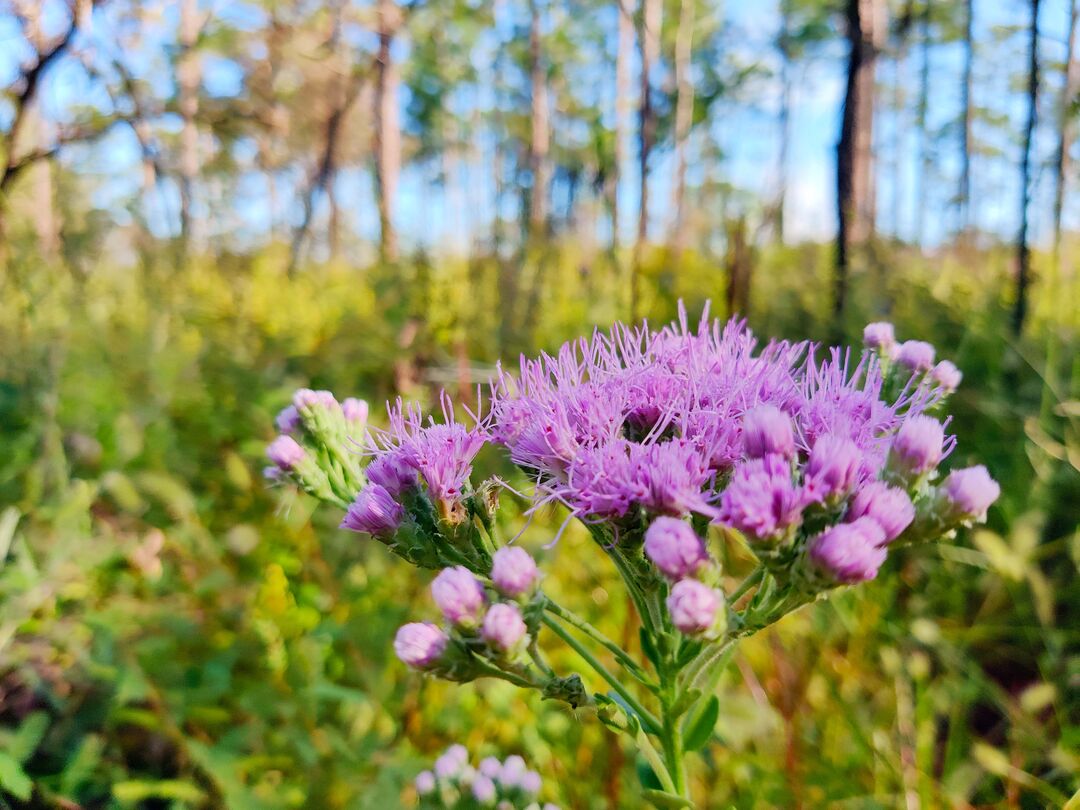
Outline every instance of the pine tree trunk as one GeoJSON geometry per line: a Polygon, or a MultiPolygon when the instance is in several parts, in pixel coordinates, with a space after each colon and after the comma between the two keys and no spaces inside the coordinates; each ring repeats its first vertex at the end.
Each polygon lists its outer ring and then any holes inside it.
{"type": "Polygon", "coordinates": [[[688,142],[693,122],[694,100],[694,89],[690,71],[693,45],[694,0],[681,0],[675,51],[676,104],[675,111],[675,159],[673,201],[674,221],[670,239],[671,246],[677,255],[685,249],[687,221],[686,202],[686,179],[688,142]]]}
{"type": "Polygon", "coordinates": [[[1039,83],[1038,34],[1038,17],[1040,0],[1030,0],[1031,18],[1029,33],[1029,58],[1027,92],[1028,109],[1024,131],[1020,181],[1021,190],[1020,211],[1020,222],[1016,245],[1017,259],[1016,294],[1013,315],[1013,332],[1018,335],[1022,332],[1027,313],[1030,276],[1030,248],[1028,242],[1030,190],[1031,151],[1037,117],[1037,103],[1039,83]]]}
{"type": "Polygon", "coordinates": [[[550,138],[547,77],[543,62],[542,21],[538,0],[529,0],[530,16],[529,55],[531,110],[531,129],[529,153],[529,166],[532,182],[529,198],[529,238],[534,245],[546,235],[548,216],[547,207],[549,178],[548,157],[550,138]]]}
{"type": "Polygon", "coordinates": [[[872,232],[874,215],[872,164],[874,69],[877,48],[875,30],[878,26],[878,0],[846,0],[846,34],[849,45],[847,79],[840,134],[837,150],[837,205],[838,225],[833,296],[834,324],[839,327],[846,303],[847,285],[851,247],[868,239],[872,232]]]}
{"type": "Polygon", "coordinates": [[[380,226],[379,259],[384,262],[395,262],[398,257],[398,243],[394,220],[395,203],[401,164],[401,139],[398,92],[400,78],[390,50],[399,22],[399,10],[393,0],[377,0],[378,48],[375,70],[374,111],[374,134],[373,143],[377,204],[380,226]]]}
{"type": "Polygon", "coordinates": [[[180,188],[181,248],[187,254],[198,236],[194,210],[195,187],[199,169],[199,137],[197,121],[201,75],[201,67],[196,48],[200,25],[197,0],[181,0],[180,13],[178,80],[179,106],[182,122],[179,160],[180,188]]]}

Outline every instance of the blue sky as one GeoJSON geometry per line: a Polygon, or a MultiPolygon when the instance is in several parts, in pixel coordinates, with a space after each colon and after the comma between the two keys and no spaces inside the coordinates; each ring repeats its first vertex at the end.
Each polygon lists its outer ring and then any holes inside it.
{"type": "MultiPolygon", "coordinates": [[[[1025,63],[1023,35],[1000,39],[994,31],[1026,24],[1028,3],[976,1],[976,103],[1012,120],[1012,139],[985,125],[977,128],[976,139],[1001,153],[995,159],[977,158],[974,166],[978,225],[989,232],[1009,236],[1017,225],[1019,137],[1025,106],[1018,89],[1025,63]]],[[[786,221],[792,238],[830,238],[834,228],[834,153],[843,90],[845,47],[836,40],[800,68],[795,86],[786,221]]],[[[768,76],[753,80],[737,102],[722,101],[708,130],[701,128],[691,149],[689,180],[692,187],[708,170],[765,199],[776,188],[778,82],[768,76]],[[722,167],[709,166],[693,155],[710,138],[726,155],[722,167]]],[[[408,165],[403,172],[396,220],[405,243],[456,250],[468,246],[462,234],[488,225],[493,209],[491,166],[496,146],[489,135],[475,145],[480,161],[461,165],[457,199],[434,180],[436,166],[408,165]]],[[[879,228],[913,239],[918,231],[918,145],[912,124],[885,111],[878,114],[875,136],[883,150],[878,174],[879,228]],[[898,170],[892,164],[895,152],[901,156],[898,170]],[[890,213],[899,200],[899,216],[890,213]]],[[[141,180],[138,145],[129,129],[118,127],[96,145],[69,149],[63,160],[86,177],[95,203],[124,221],[123,202],[137,194],[141,180]]],[[[120,52],[133,72],[150,80],[162,96],[171,92],[167,49],[175,39],[176,5],[165,2],[156,22],[143,29],[139,48],[128,47],[128,33],[114,15],[97,14],[94,31],[83,41],[101,53],[120,52]]],[[[266,179],[253,170],[242,173],[235,187],[201,189],[205,200],[214,201],[214,228],[242,246],[264,241],[270,221],[266,179]]],[[[728,2],[723,10],[736,35],[729,37],[732,58],[774,70],[776,59],[771,46],[780,20],[775,2],[728,2]]],[[[923,234],[932,245],[953,228],[948,199],[956,190],[959,172],[956,131],[940,139],[928,187],[923,234]]],[[[47,118],[63,121],[79,104],[108,104],[104,91],[72,59],[59,64],[46,81],[42,99],[47,118]]],[[[932,49],[930,119],[932,129],[946,129],[960,114],[961,47],[958,43],[932,49]]],[[[1045,80],[1040,112],[1050,124],[1055,111],[1068,16],[1067,0],[1044,0],[1040,19],[1045,80]]],[[[340,171],[335,190],[352,229],[369,238],[378,233],[372,182],[366,167],[340,171]]],[[[671,155],[661,150],[654,161],[650,209],[655,237],[661,236],[670,216],[671,155]]],[[[23,58],[15,21],[0,14],[0,82],[9,83],[23,58]]],[[[242,77],[237,66],[217,58],[204,62],[206,91],[224,97],[238,93],[242,77]]],[[[1032,213],[1035,238],[1047,238],[1053,176],[1048,169],[1036,173],[1032,213]]],[[[176,229],[175,189],[145,201],[153,227],[162,234],[176,229]]],[[[259,24],[258,16],[246,5],[213,0],[203,6],[239,26],[259,24]]],[[[631,159],[619,193],[624,212],[637,208],[636,160],[631,159]]],[[[593,94],[610,119],[614,91],[613,76],[598,75],[593,94]]],[[[1044,126],[1035,145],[1036,164],[1041,167],[1053,154],[1052,129],[1044,126]]],[[[920,57],[914,47],[903,78],[910,98],[916,93],[920,57]]],[[[1077,228],[1080,215],[1072,192],[1066,210],[1066,225],[1077,228]]],[[[490,75],[491,47],[479,49],[476,68],[490,75]]],[[[895,64],[885,59],[879,67],[879,81],[892,83],[895,64]]],[[[483,87],[468,103],[490,105],[492,90],[483,87]]],[[[504,10],[495,22],[503,36],[513,22],[504,10]]],[[[297,207],[276,213],[279,219],[294,223],[300,214],[297,207]]],[[[283,188],[300,180],[299,170],[278,180],[283,188]]],[[[623,217],[624,237],[632,236],[633,216],[623,217]]],[[[408,43],[399,43],[397,57],[408,58],[408,43]]],[[[507,200],[504,215],[514,218],[513,200],[507,200]]],[[[239,160],[251,160],[240,146],[239,160]]],[[[627,147],[633,159],[636,138],[627,147]]],[[[555,140],[566,135],[556,128],[555,140]]]]}

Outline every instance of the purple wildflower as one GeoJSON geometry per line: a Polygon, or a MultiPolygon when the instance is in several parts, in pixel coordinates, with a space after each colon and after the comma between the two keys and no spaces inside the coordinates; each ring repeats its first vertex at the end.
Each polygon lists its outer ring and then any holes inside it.
{"type": "Polygon", "coordinates": [[[661,572],[670,579],[677,580],[693,575],[700,567],[708,562],[709,557],[702,541],[688,524],[681,520],[661,515],[655,519],[646,531],[644,545],[645,553],[661,572]]]}
{"type": "Polygon", "coordinates": [[[494,585],[503,595],[513,598],[521,597],[531,592],[539,579],[539,573],[535,562],[532,557],[525,549],[515,546],[504,546],[496,551],[493,557],[491,575],[494,585]]]}
{"type": "Polygon", "coordinates": [[[476,625],[484,609],[485,597],[482,583],[464,566],[455,566],[442,570],[431,583],[432,597],[448,622],[464,627],[471,627],[476,625]]]}
{"type": "Polygon", "coordinates": [[[499,782],[503,787],[510,788],[518,787],[522,778],[527,771],[526,764],[523,758],[518,755],[512,755],[507,757],[502,766],[498,779],[499,782]]]}
{"type": "Polygon", "coordinates": [[[369,415],[369,407],[367,402],[361,399],[350,397],[342,401],[341,406],[344,417],[353,427],[358,426],[362,428],[366,423],[369,415]]]}
{"type": "Polygon", "coordinates": [[[686,441],[675,440],[651,445],[630,445],[630,451],[634,469],[631,487],[637,501],[655,514],[682,515],[692,511],[714,518],[718,511],[705,500],[702,490],[711,473],[694,446],[686,441]]]}
{"type": "Polygon", "coordinates": [[[837,583],[846,584],[874,579],[886,556],[884,531],[876,521],[868,517],[862,517],[850,523],[839,524],[828,529],[811,540],[808,547],[808,553],[811,563],[830,580],[837,583]]]}
{"type": "Polygon", "coordinates": [[[909,340],[900,344],[895,358],[897,363],[914,372],[929,372],[933,366],[935,357],[935,348],[930,344],[923,341],[909,340]]]}
{"type": "Polygon", "coordinates": [[[305,460],[307,454],[303,447],[296,442],[291,436],[283,435],[277,437],[267,448],[266,453],[271,462],[284,472],[292,471],[305,460]]]}
{"type": "Polygon", "coordinates": [[[947,393],[953,393],[959,386],[963,377],[962,373],[955,364],[948,360],[938,362],[931,372],[931,378],[941,389],[947,393]]]}
{"type": "Polygon", "coordinates": [[[881,481],[873,481],[859,489],[852,500],[846,515],[848,521],[853,521],[866,516],[874,520],[882,527],[885,543],[890,542],[900,535],[912,522],[915,516],[915,509],[908,494],[899,488],[891,487],[881,481]]]}
{"type": "Polygon", "coordinates": [[[875,349],[879,349],[887,351],[896,344],[895,333],[893,324],[886,322],[874,322],[866,325],[863,332],[863,343],[868,348],[875,349]]]}
{"type": "Polygon", "coordinates": [[[391,451],[377,454],[368,465],[365,470],[366,477],[372,483],[380,485],[395,497],[416,486],[418,481],[416,470],[405,461],[403,454],[398,451],[391,451]]]}
{"type": "Polygon", "coordinates": [[[862,454],[854,442],[847,438],[827,434],[816,441],[810,453],[805,472],[804,489],[809,499],[821,501],[846,494],[856,485],[863,463],[862,454]]]}
{"type": "Polygon", "coordinates": [[[497,791],[495,783],[488,777],[481,774],[473,780],[471,789],[473,797],[479,804],[489,804],[495,801],[497,791]]]}
{"type": "Polygon", "coordinates": [[[747,413],[743,421],[743,439],[746,456],[750,458],[760,458],[769,454],[776,454],[792,459],[795,454],[795,442],[790,418],[776,406],[766,404],[756,407],[747,413]]]}
{"type": "Polygon", "coordinates": [[[302,425],[302,421],[299,413],[295,406],[290,404],[279,412],[275,419],[275,423],[279,431],[284,434],[294,434],[299,431],[302,425]]]}
{"type": "Polygon", "coordinates": [[[434,764],[434,769],[437,776],[443,779],[452,779],[462,774],[468,764],[468,753],[464,746],[457,744],[453,744],[444,753],[437,758],[434,764]]]}
{"type": "Polygon", "coordinates": [[[410,623],[402,626],[397,632],[393,646],[396,656],[410,667],[423,670],[432,667],[441,657],[449,642],[448,636],[435,624],[428,622],[422,623],[410,623]]]}
{"type": "Polygon", "coordinates": [[[492,779],[497,778],[502,768],[502,763],[495,757],[487,757],[480,762],[478,769],[479,773],[492,779]]]}
{"type": "Polygon", "coordinates": [[[792,482],[790,466],[786,460],[777,455],[745,462],[737,467],[731,481],[722,494],[718,522],[736,529],[749,537],[760,540],[775,538],[800,522],[803,502],[799,493],[792,482]]]}
{"type": "Polygon", "coordinates": [[[923,415],[917,415],[905,421],[895,436],[892,446],[892,454],[896,467],[904,474],[923,474],[934,468],[942,458],[945,436],[942,424],[931,417],[923,415]]]}
{"type": "Polygon", "coordinates": [[[983,520],[990,505],[994,503],[1000,495],[1000,486],[989,474],[985,466],[979,465],[972,467],[951,471],[941,488],[948,503],[951,515],[961,519],[974,520],[983,520]]]}
{"type": "Polygon", "coordinates": [[[324,408],[330,410],[338,410],[340,406],[332,392],[324,390],[298,389],[293,396],[293,406],[301,413],[318,408],[324,408]]]}
{"type": "Polygon", "coordinates": [[[495,648],[503,652],[509,652],[516,648],[527,635],[527,628],[517,607],[508,603],[496,603],[489,608],[484,617],[481,630],[481,634],[486,641],[495,648]]]}
{"type": "Polygon", "coordinates": [[[694,579],[684,579],[673,586],[666,602],[674,626],[681,632],[688,635],[697,635],[705,632],[714,626],[723,603],[717,591],[694,579]]]}
{"type": "Polygon", "coordinates": [[[521,790],[527,794],[532,795],[538,794],[542,786],[542,778],[538,772],[530,770],[525,773],[522,777],[519,784],[521,790]]]}
{"type": "Polygon", "coordinates": [[[404,511],[402,507],[385,488],[378,484],[371,483],[360,491],[348,509],[339,528],[360,532],[365,532],[374,536],[381,537],[393,534],[399,526],[404,515],[404,511]]]}
{"type": "Polygon", "coordinates": [[[414,783],[415,788],[418,794],[422,796],[430,794],[436,789],[436,777],[431,771],[426,770],[419,773],[416,777],[414,783]]]}

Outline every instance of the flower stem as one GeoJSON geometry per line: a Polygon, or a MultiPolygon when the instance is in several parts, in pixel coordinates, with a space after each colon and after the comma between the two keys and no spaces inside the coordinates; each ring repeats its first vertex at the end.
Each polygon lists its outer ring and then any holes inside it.
{"type": "Polygon", "coordinates": [[[765,571],[764,566],[759,566],[756,570],[747,577],[728,598],[728,603],[732,605],[736,602],[751,588],[761,582],[765,571]]]}
{"type": "Polygon", "coordinates": [[[567,623],[581,631],[609,651],[622,666],[639,679],[643,677],[644,673],[640,665],[629,656],[626,651],[604,635],[600,630],[568,609],[561,606],[545,595],[545,609],[562,619],[567,623]]]}
{"type": "Polygon", "coordinates": [[[609,670],[585,647],[551,616],[545,614],[541,620],[561,638],[590,665],[598,675],[606,681],[611,687],[639,717],[642,724],[650,733],[658,734],[662,731],[662,726],[655,716],[641,705],[641,704],[609,670]]]}

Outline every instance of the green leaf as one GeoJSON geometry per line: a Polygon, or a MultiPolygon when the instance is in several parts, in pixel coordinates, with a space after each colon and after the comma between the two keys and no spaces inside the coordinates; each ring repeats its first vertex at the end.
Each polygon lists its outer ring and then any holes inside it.
{"type": "Polygon", "coordinates": [[[643,797],[649,801],[655,806],[661,808],[693,808],[692,802],[685,798],[656,789],[647,789],[642,792],[643,797]]]}
{"type": "Polygon", "coordinates": [[[660,657],[652,638],[643,626],[639,631],[642,650],[657,671],[660,671],[660,657]]]}
{"type": "Polygon", "coordinates": [[[636,763],[636,769],[640,784],[646,791],[653,790],[661,793],[662,786],[657,776],[648,762],[644,757],[638,756],[636,763]]]}
{"type": "Polygon", "coordinates": [[[709,696],[687,719],[683,734],[685,751],[695,751],[705,746],[712,736],[719,714],[719,700],[715,694],[709,696]]]}
{"type": "Polygon", "coordinates": [[[44,736],[48,728],[49,720],[47,713],[40,711],[36,711],[27,716],[23,721],[8,746],[6,753],[20,763],[25,763],[34,753],[44,736]]]}
{"type": "Polygon", "coordinates": [[[4,792],[8,793],[21,801],[28,801],[33,791],[33,785],[32,781],[22,768],[18,761],[5,752],[0,752],[0,793],[4,792]]]}

